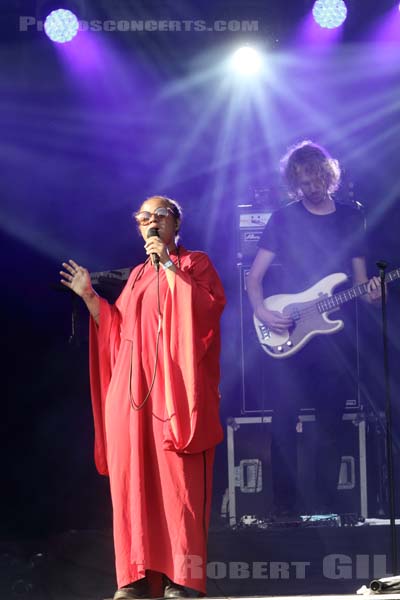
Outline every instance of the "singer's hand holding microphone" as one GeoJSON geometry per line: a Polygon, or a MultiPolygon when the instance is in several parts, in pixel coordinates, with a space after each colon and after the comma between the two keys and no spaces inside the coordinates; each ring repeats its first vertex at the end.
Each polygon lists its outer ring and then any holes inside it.
{"type": "Polygon", "coordinates": [[[153,227],[148,230],[147,235],[147,240],[145,244],[145,250],[147,255],[151,256],[152,263],[156,266],[161,262],[162,264],[166,263],[169,259],[169,255],[167,249],[167,247],[163,241],[159,236],[158,228],[153,227]]]}

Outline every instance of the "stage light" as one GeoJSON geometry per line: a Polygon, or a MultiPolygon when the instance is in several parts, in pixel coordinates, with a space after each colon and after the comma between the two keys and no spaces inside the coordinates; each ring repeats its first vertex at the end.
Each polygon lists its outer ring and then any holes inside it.
{"type": "Polygon", "coordinates": [[[347,14],[347,8],[345,2],[342,0],[317,0],[314,4],[312,11],[315,22],[322,28],[334,29],[342,25],[346,18],[347,14]]]}
{"type": "Polygon", "coordinates": [[[232,65],[233,69],[240,73],[244,75],[248,75],[256,73],[260,70],[262,62],[261,56],[255,49],[248,46],[246,46],[238,49],[234,54],[232,58],[232,65]]]}
{"type": "Polygon", "coordinates": [[[47,17],[44,24],[44,28],[46,33],[51,40],[58,43],[65,43],[70,41],[77,35],[79,28],[79,22],[75,14],[69,10],[63,9],[58,9],[51,12],[47,17]]]}

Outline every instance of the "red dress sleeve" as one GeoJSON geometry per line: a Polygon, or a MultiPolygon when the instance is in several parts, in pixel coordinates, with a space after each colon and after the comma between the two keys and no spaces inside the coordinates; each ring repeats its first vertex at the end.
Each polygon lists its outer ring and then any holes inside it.
{"type": "Polygon", "coordinates": [[[109,304],[105,299],[100,298],[100,304],[99,327],[91,316],[90,320],[89,343],[89,363],[92,406],[94,421],[95,443],[95,462],[98,473],[108,475],[105,428],[104,421],[105,401],[108,388],[120,343],[120,330],[121,318],[117,307],[109,304]]]}
{"type": "Polygon", "coordinates": [[[219,417],[219,391],[220,319],[225,303],[225,297],[222,285],[218,275],[206,254],[200,252],[190,253],[190,261],[182,263],[182,268],[177,270],[174,289],[167,291],[163,313],[163,359],[165,378],[165,398],[167,418],[164,429],[164,449],[187,453],[196,453],[213,447],[222,440],[223,435],[219,417]]]}

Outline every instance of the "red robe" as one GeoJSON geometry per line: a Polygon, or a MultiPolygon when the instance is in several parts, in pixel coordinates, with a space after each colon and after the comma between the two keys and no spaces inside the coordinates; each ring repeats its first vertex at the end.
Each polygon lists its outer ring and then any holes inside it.
{"type": "MultiPolygon", "coordinates": [[[[225,302],[224,292],[219,278],[206,253],[190,252],[180,246],[178,267],[173,291],[169,288],[164,270],[160,267],[159,280],[161,319],[156,374],[149,398],[140,410],[132,409],[131,402],[140,407],[153,381],[158,323],[157,276],[154,267],[149,263],[135,267],[114,306],[101,298],[99,327],[91,319],[90,340],[90,376],[95,429],[95,459],[98,472],[110,475],[117,579],[119,588],[143,577],[147,569],[165,574],[173,581],[204,593],[206,576],[206,541],[211,499],[212,471],[215,447],[223,438],[219,415],[219,390],[220,318],[225,302]]],[[[170,257],[178,265],[178,254],[170,257]]]]}

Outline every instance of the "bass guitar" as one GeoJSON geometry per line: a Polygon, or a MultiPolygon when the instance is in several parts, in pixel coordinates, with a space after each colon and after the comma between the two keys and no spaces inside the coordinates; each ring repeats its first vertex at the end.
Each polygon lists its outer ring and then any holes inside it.
{"type": "MultiPolygon", "coordinates": [[[[337,293],[333,293],[335,288],[347,280],[347,276],[343,273],[334,273],[324,278],[306,290],[296,294],[280,294],[271,296],[263,300],[265,308],[272,311],[278,311],[291,318],[293,325],[283,333],[273,331],[253,314],[254,324],[259,341],[264,351],[274,358],[283,358],[291,356],[307,344],[311,338],[319,334],[329,334],[334,333],[342,329],[344,325],[342,319],[332,320],[328,317],[332,312],[339,309],[343,304],[367,293],[367,283],[360,284],[337,293]]],[[[400,267],[385,275],[385,282],[388,283],[400,278],[400,267]]]]}

